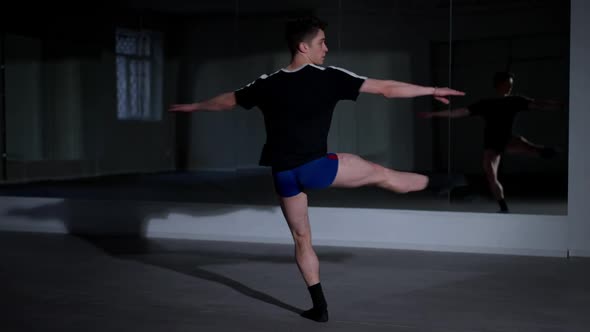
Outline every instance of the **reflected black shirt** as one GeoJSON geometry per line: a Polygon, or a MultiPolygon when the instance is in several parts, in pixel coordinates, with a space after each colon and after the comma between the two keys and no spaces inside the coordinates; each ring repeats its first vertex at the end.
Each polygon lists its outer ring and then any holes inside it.
{"type": "Polygon", "coordinates": [[[521,96],[508,96],[504,97],[485,99],[472,104],[467,107],[472,115],[480,116],[485,120],[484,139],[486,148],[490,148],[503,149],[512,137],[513,124],[517,113],[529,109],[529,105],[532,99],[521,96]]]}
{"type": "Polygon", "coordinates": [[[236,103],[246,109],[250,109],[256,106],[263,112],[266,134],[266,141],[261,154],[260,165],[273,167],[273,171],[279,171],[294,168],[314,159],[324,156],[327,152],[327,139],[332,119],[333,111],[338,101],[343,100],[356,100],[359,94],[359,90],[366,78],[341,68],[335,67],[324,67],[308,64],[293,71],[282,69],[270,75],[264,75],[247,85],[235,91],[236,103]]]}

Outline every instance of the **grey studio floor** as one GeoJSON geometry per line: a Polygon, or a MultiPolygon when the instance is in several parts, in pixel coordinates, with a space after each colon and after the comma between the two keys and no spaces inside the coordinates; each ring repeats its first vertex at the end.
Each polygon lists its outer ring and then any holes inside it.
{"type": "MultiPolygon", "coordinates": [[[[316,247],[321,263],[322,282],[329,304],[330,322],[317,323],[301,318],[298,313],[310,307],[309,294],[294,262],[292,245],[280,245],[114,237],[90,238],[71,235],[0,232],[0,331],[356,331],[520,331],[545,331],[586,332],[590,330],[590,259],[469,254],[333,247],[316,247]]],[[[64,198],[185,202],[207,202],[256,205],[276,204],[269,174],[249,173],[201,172],[118,176],[0,186],[0,195],[30,197],[60,197],[64,198]]],[[[428,193],[397,195],[370,188],[355,189],[332,189],[310,193],[310,205],[495,212],[495,204],[474,191],[450,202],[444,195],[428,193]]],[[[565,214],[568,201],[559,195],[524,196],[511,200],[514,213],[565,214]]]]}
{"type": "Polygon", "coordinates": [[[300,317],[297,312],[310,306],[309,296],[294,263],[291,245],[282,245],[132,238],[87,238],[61,234],[40,234],[20,232],[0,232],[0,331],[6,331],[360,331],[497,331],[542,332],[549,331],[586,332],[590,330],[590,260],[581,258],[535,257],[411,251],[337,247],[316,247],[321,264],[322,283],[329,303],[330,322],[316,323],[300,317]]]}

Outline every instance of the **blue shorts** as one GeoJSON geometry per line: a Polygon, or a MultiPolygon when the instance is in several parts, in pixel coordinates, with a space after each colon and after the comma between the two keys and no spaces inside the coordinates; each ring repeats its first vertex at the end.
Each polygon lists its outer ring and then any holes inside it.
{"type": "Polygon", "coordinates": [[[338,168],[338,156],[334,153],[329,153],[325,156],[311,161],[305,164],[292,169],[273,173],[274,183],[275,189],[278,195],[282,197],[289,197],[294,196],[307,189],[322,189],[330,186],[334,180],[336,176],[338,168]]]}

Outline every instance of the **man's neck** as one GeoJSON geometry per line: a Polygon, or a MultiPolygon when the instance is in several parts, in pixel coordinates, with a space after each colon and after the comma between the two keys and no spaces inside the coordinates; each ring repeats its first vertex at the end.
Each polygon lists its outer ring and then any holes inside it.
{"type": "Polygon", "coordinates": [[[288,70],[294,70],[299,68],[303,66],[308,64],[312,64],[312,62],[308,59],[301,56],[295,56],[287,67],[288,70]]]}

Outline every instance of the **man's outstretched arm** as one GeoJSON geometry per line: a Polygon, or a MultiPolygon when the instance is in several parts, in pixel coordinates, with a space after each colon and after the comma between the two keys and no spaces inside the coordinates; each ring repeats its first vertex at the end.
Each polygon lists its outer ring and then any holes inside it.
{"type": "Polygon", "coordinates": [[[421,96],[432,95],[438,100],[448,105],[449,101],[446,97],[449,96],[464,96],[466,93],[444,87],[442,88],[421,86],[408,83],[390,80],[385,80],[369,79],[371,78],[365,80],[360,89],[360,92],[382,95],[387,98],[409,98],[421,96]]]}
{"type": "Polygon", "coordinates": [[[422,112],[418,113],[419,116],[423,118],[457,118],[464,117],[470,115],[470,112],[468,108],[462,107],[464,108],[459,108],[451,110],[432,112],[422,112]]]}
{"type": "Polygon", "coordinates": [[[184,112],[207,111],[222,111],[229,110],[233,109],[236,105],[236,98],[234,92],[228,92],[224,93],[205,101],[189,104],[179,104],[171,105],[168,111],[175,112],[184,112]]]}
{"type": "Polygon", "coordinates": [[[529,109],[533,110],[550,111],[560,111],[565,109],[565,103],[559,100],[543,99],[534,99],[536,100],[532,100],[529,104],[529,109]]]}

